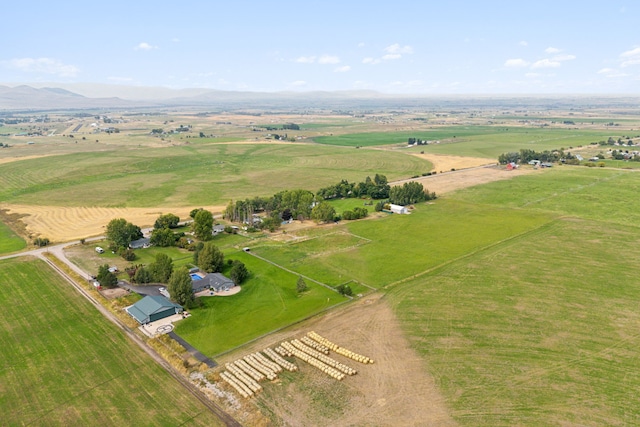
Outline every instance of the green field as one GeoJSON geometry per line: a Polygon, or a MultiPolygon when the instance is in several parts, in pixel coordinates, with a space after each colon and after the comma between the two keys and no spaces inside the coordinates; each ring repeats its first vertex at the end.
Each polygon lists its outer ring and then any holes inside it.
{"type": "Polygon", "coordinates": [[[532,149],[538,151],[575,147],[606,139],[610,136],[620,137],[621,130],[604,131],[600,130],[584,130],[510,126],[458,126],[436,127],[412,131],[360,133],[356,134],[316,137],[315,141],[321,144],[353,147],[358,146],[362,147],[395,144],[406,145],[408,138],[413,137],[431,141],[441,140],[441,144],[433,144],[411,147],[411,151],[424,151],[430,153],[477,157],[483,157],[495,159],[501,154],[507,152],[516,152],[523,148],[532,149]]]}
{"type": "Polygon", "coordinates": [[[637,226],[610,224],[595,221],[568,219],[555,222],[535,232],[488,249],[439,269],[421,278],[393,289],[389,296],[405,329],[445,397],[453,417],[462,425],[477,426],[538,425],[637,425],[640,415],[634,391],[640,386],[637,350],[640,345],[638,301],[640,297],[640,267],[633,261],[640,258],[637,226]]]}
{"type": "Polygon", "coordinates": [[[164,426],[187,425],[223,425],[215,417],[145,353],[126,338],[122,332],[105,318],[67,283],[41,261],[20,259],[0,261],[0,302],[4,308],[0,323],[0,374],[0,406],[3,410],[2,425],[160,425],[164,426]]]}
{"type": "Polygon", "coordinates": [[[225,297],[203,297],[199,299],[204,303],[202,307],[191,310],[191,316],[177,324],[176,332],[203,353],[212,356],[231,349],[259,336],[291,324],[336,304],[347,300],[335,292],[308,281],[309,290],[298,296],[296,289],[298,276],[287,272],[243,252],[239,251],[226,254],[226,256],[244,262],[252,276],[243,284],[238,294],[225,297]]]}
{"type": "Polygon", "coordinates": [[[7,226],[4,223],[0,222],[0,254],[4,254],[19,251],[26,247],[26,243],[23,239],[18,236],[7,226]]]}
{"type": "Polygon", "coordinates": [[[71,206],[141,207],[154,206],[192,206],[218,204],[227,204],[229,200],[257,196],[268,196],[285,189],[304,187],[313,190],[346,179],[353,181],[363,180],[367,175],[384,174],[391,180],[419,174],[430,170],[430,164],[418,158],[400,153],[391,153],[374,150],[359,150],[309,144],[274,145],[226,144],[203,144],[166,148],[121,148],[116,151],[70,154],[17,161],[0,165],[0,202],[71,206]],[[310,176],[314,177],[312,184],[306,178],[310,176]]]}

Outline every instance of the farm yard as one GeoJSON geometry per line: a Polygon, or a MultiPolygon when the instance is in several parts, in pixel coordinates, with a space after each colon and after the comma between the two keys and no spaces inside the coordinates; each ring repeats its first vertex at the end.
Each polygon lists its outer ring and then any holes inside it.
{"type": "MultiPolygon", "coordinates": [[[[529,424],[626,425],[640,418],[630,391],[640,386],[640,376],[633,374],[639,320],[633,303],[638,300],[637,196],[640,178],[634,163],[605,159],[604,167],[564,166],[538,170],[526,165],[510,172],[495,164],[498,155],[507,151],[568,149],[592,155],[608,149],[591,143],[638,132],[639,119],[615,120],[619,127],[607,128],[611,120],[575,120],[576,126],[564,126],[560,117],[507,116],[490,126],[486,117],[450,117],[415,121],[415,114],[389,116],[380,121],[344,116],[306,115],[294,141],[274,141],[263,125],[303,121],[298,115],[260,117],[236,115],[189,118],[193,132],[160,140],[147,132],[172,116],[157,116],[144,125],[131,118],[130,131],[72,144],[55,136],[26,147],[5,136],[15,147],[0,151],[0,164],[0,207],[26,225],[26,234],[0,225],[0,253],[20,251],[37,235],[61,242],[104,234],[104,226],[112,217],[123,217],[141,226],[150,226],[160,213],[176,213],[184,220],[195,206],[222,213],[229,201],[269,195],[285,189],[317,189],[343,179],[355,182],[382,172],[393,182],[416,179],[439,198],[413,206],[410,216],[375,213],[367,201],[350,198],[330,201],[338,212],[360,206],[370,209],[368,219],[319,225],[310,220],[293,222],[274,232],[244,232],[214,237],[227,258],[243,261],[251,273],[238,294],[222,298],[203,298],[174,329],[181,337],[231,373],[214,376],[218,387],[228,393],[255,395],[238,403],[212,397],[242,421],[266,425],[413,425],[417,419],[429,425],[498,425],[529,424]],[[376,362],[365,365],[331,351],[332,362],[304,346],[310,330],[376,362]],[[298,371],[290,372],[281,362],[277,378],[238,382],[239,377],[253,371],[279,361],[264,349],[280,349],[298,371]],[[407,147],[408,137],[440,141],[436,144],[407,147]],[[352,300],[332,290],[346,283],[354,292],[352,300]],[[309,279],[305,293],[295,291],[299,274],[309,279]],[[196,138],[200,130],[215,137],[196,138]]],[[[77,419],[92,421],[110,411],[116,421],[123,418],[123,396],[114,396],[116,388],[139,398],[140,392],[120,383],[130,372],[104,363],[104,354],[130,351],[126,341],[60,281],[50,282],[35,262],[1,261],[0,282],[12,284],[0,294],[17,307],[4,321],[2,331],[24,334],[27,313],[54,335],[39,347],[25,340],[27,354],[57,354],[56,360],[68,358],[84,372],[96,358],[112,376],[101,389],[103,409],[94,401],[82,402],[68,390],[77,377],[27,376],[20,387],[63,382],[63,403],[40,397],[21,412],[50,413],[56,424],[77,419]],[[55,317],[54,305],[77,307],[55,322],[75,326],[52,329],[34,309],[24,307],[41,296],[55,317]],[[78,348],[89,341],[85,327],[112,337],[99,344],[117,347],[78,348]],[[83,414],[55,412],[66,404],[83,414]],[[81,316],[91,316],[88,325],[78,326],[81,316]],[[82,362],[68,355],[82,353],[82,362]]],[[[170,410],[163,413],[158,395],[148,399],[149,414],[137,406],[127,409],[144,424],[178,424],[195,415],[190,424],[210,424],[209,414],[195,403],[184,405],[179,384],[132,349],[136,384],[165,383],[170,410]]],[[[72,261],[90,273],[105,262],[124,268],[128,264],[114,253],[96,254],[92,245],[76,245],[65,252],[72,261]]],[[[169,255],[177,266],[192,266],[193,254],[180,248],[137,249],[138,263],[149,264],[159,252],[169,255]]],[[[4,371],[13,393],[8,400],[17,399],[17,379],[10,376],[19,364],[4,371]]],[[[70,121],[68,129],[81,136],[88,124],[70,121]]],[[[26,360],[25,352],[4,355],[2,360],[26,360]]]]}

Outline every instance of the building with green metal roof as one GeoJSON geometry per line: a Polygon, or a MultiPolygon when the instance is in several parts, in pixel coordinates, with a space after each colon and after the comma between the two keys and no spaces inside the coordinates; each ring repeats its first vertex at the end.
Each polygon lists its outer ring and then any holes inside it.
{"type": "Polygon", "coordinates": [[[145,324],[168,317],[172,315],[181,313],[183,310],[182,306],[172,302],[164,296],[145,296],[145,297],[131,306],[126,308],[127,313],[135,319],[141,324],[145,324]]]}

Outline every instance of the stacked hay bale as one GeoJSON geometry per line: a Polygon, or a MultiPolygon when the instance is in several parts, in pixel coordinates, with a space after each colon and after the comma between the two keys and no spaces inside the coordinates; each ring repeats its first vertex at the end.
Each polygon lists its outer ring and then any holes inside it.
{"type": "Polygon", "coordinates": [[[248,388],[245,384],[232,374],[224,370],[220,375],[223,380],[234,388],[241,396],[246,398],[251,397],[254,395],[253,391],[248,388]]]}
{"type": "Polygon", "coordinates": [[[263,374],[267,379],[271,380],[275,380],[277,377],[276,373],[271,369],[269,367],[265,366],[258,361],[254,356],[250,354],[244,357],[243,360],[255,369],[263,374]]]}
{"type": "Polygon", "coordinates": [[[251,377],[256,381],[259,382],[265,379],[265,376],[244,361],[239,359],[233,362],[233,366],[234,365],[241,370],[251,377]]]}
{"type": "Polygon", "coordinates": [[[284,359],[277,353],[273,349],[269,348],[264,348],[263,352],[276,363],[281,366],[285,369],[291,372],[297,371],[297,366],[294,364],[284,359]]]}
{"type": "Polygon", "coordinates": [[[281,346],[277,346],[275,349],[275,351],[283,357],[291,357],[294,355],[281,346]]]}
{"type": "Polygon", "coordinates": [[[335,379],[340,380],[344,379],[345,374],[330,366],[329,366],[315,358],[302,351],[298,349],[288,342],[284,342],[280,345],[295,356],[317,368],[335,379]]]}
{"type": "Polygon", "coordinates": [[[332,351],[350,358],[364,364],[374,363],[374,361],[368,357],[358,354],[340,346],[326,339],[315,332],[315,331],[307,332],[307,336],[313,340],[327,347],[332,351]]]}
{"type": "Polygon", "coordinates": [[[298,349],[328,365],[337,369],[348,375],[354,375],[358,372],[356,370],[350,367],[339,362],[334,359],[307,346],[298,340],[292,340],[291,344],[298,349]]]}
{"type": "Polygon", "coordinates": [[[329,354],[329,348],[312,339],[307,336],[303,336],[300,340],[301,342],[310,347],[318,351],[327,355],[329,354]]]}
{"type": "Polygon", "coordinates": [[[225,366],[229,372],[230,372],[239,380],[255,393],[256,393],[262,390],[262,388],[254,379],[250,377],[243,371],[236,366],[228,363],[225,366]]]}

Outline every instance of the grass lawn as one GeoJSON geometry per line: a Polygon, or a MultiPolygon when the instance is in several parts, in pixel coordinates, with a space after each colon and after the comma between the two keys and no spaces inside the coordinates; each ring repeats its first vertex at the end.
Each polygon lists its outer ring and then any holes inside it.
{"type": "Polygon", "coordinates": [[[26,242],[12,231],[9,227],[4,224],[5,223],[0,222],[0,254],[10,253],[22,250],[26,247],[26,242]]]}
{"type": "Polygon", "coordinates": [[[327,233],[333,233],[338,229],[354,238],[353,242],[336,245],[333,240],[323,236],[317,238],[320,246],[324,248],[321,252],[310,246],[312,241],[295,242],[282,245],[256,246],[252,250],[266,258],[295,271],[334,286],[352,280],[378,288],[422,272],[518,234],[533,230],[551,220],[551,216],[540,213],[494,207],[480,206],[441,197],[431,204],[420,204],[411,215],[389,215],[382,218],[344,222],[339,227],[327,228],[327,233]]]}
{"type": "Polygon", "coordinates": [[[0,350],[0,406],[3,414],[2,425],[152,425],[165,426],[188,425],[222,425],[208,410],[187,393],[185,389],[100,314],[70,286],[39,260],[13,259],[0,262],[0,302],[3,307],[3,315],[0,319],[0,350]]]}
{"type": "Polygon", "coordinates": [[[421,355],[446,399],[454,417],[461,425],[478,426],[534,425],[636,425],[640,417],[640,407],[634,392],[640,385],[637,350],[640,345],[638,302],[640,298],[640,265],[630,261],[640,259],[639,228],[579,219],[565,219],[545,226],[536,234],[523,236],[457,261],[420,278],[392,289],[389,296],[414,346],[421,355]]]}
{"type": "Polygon", "coordinates": [[[191,344],[205,354],[212,356],[228,350],[267,333],[290,324],[346,300],[347,299],[334,292],[311,282],[307,282],[309,290],[299,296],[296,290],[296,284],[298,277],[241,251],[225,253],[227,258],[237,259],[243,261],[252,275],[242,286],[242,291],[235,295],[226,297],[201,297],[202,307],[191,310],[192,316],[177,323],[176,332],[191,344]]]}

